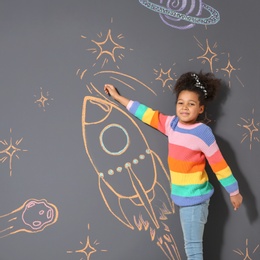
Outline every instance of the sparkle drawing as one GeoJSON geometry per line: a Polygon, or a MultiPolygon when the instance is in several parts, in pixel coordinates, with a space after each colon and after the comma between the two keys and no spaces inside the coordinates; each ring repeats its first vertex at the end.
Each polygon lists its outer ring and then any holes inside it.
{"type": "MultiPolygon", "coordinates": [[[[117,63],[118,59],[122,60],[124,57],[124,52],[126,51],[126,47],[124,46],[120,43],[123,38],[124,40],[124,38],[123,34],[119,34],[116,36],[114,36],[112,30],[108,28],[108,32],[104,35],[102,32],[97,35],[99,39],[95,40],[91,40],[92,43],[94,43],[94,47],[88,48],[87,51],[91,51],[92,53],[96,55],[96,62],[102,59],[101,64],[102,62],[101,67],[102,68],[112,60],[114,64],[116,64],[116,66],[119,70],[119,66],[115,63],[117,63]]],[[[86,39],[88,38],[84,35],[80,35],[82,39],[86,39]]],[[[83,71],[83,75],[81,72],[81,78],[87,71],[87,69],[83,71]]],[[[93,67],[97,64],[95,63],[94,62],[93,67]]],[[[111,24],[113,21],[113,19],[111,19],[111,24]]]]}
{"type": "Polygon", "coordinates": [[[242,129],[246,129],[246,131],[243,135],[241,142],[242,143],[247,140],[249,141],[249,146],[250,150],[252,149],[252,145],[254,141],[259,143],[260,142],[259,137],[255,136],[256,134],[259,130],[260,122],[255,123],[254,112],[254,108],[252,111],[252,117],[247,119],[241,117],[241,120],[244,122],[240,124],[237,124],[238,126],[244,128],[242,129]]]}
{"type": "Polygon", "coordinates": [[[37,233],[43,231],[47,227],[57,222],[58,216],[58,211],[57,207],[53,204],[48,202],[44,199],[36,200],[38,199],[28,199],[23,205],[11,212],[0,216],[0,239],[20,232],[33,233],[37,233]]]}
{"type": "Polygon", "coordinates": [[[208,115],[207,111],[205,111],[204,115],[203,122],[208,125],[209,124],[213,121],[215,120],[211,120],[208,115]]]}
{"type": "MultiPolygon", "coordinates": [[[[195,37],[194,37],[196,41],[198,46],[203,52],[203,54],[199,56],[197,56],[196,60],[200,60],[203,65],[208,64],[211,72],[216,74],[221,72],[224,73],[225,78],[226,76],[228,77],[229,87],[231,87],[231,82],[232,76],[233,74],[240,71],[239,67],[234,65],[231,61],[230,53],[222,52],[221,53],[216,51],[216,49],[218,45],[216,41],[212,46],[209,44],[209,40],[207,38],[205,43],[206,44],[204,44],[195,37]],[[216,63],[220,63],[218,64],[216,66],[216,63]]],[[[243,88],[244,86],[242,82],[237,75],[236,73],[235,77],[241,86],[242,85],[243,88]]],[[[238,60],[237,58],[236,64],[238,64],[241,60],[241,56],[238,60]]],[[[193,58],[188,61],[193,61],[194,59],[193,58]]]]}
{"type": "Polygon", "coordinates": [[[178,250],[174,240],[170,233],[169,229],[164,221],[168,219],[166,215],[174,213],[174,206],[166,190],[162,185],[160,181],[162,179],[169,183],[169,176],[160,158],[150,147],[143,133],[134,120],[123,110],[111,102],[107,101],[103,99],[90,96],[85,96],[82,111],[82,130],[85,149],[88,157],[98,177],[98,185],[100,193],[106,206],[112,215],[128,228],[149,231],[151,240],[155,242],[169,259],[179,259],[178,250]],[[112,144],[108,141],[117,137],[117,142],[112,144]],[[149,180],[145,176],[144,172],[154,177],[149,180]],[[157,200],[157,194],[165,199],[157,200]],[[131,213],[127,213],[128,208],[132,208],[131,213]],[[141,145],[140,151],[135,148],[141,145]],[[114,118],[120,118],[119,122],[114,118]],[[137,154],[133,158],[131,154],[137,154]],[[164,235],[160,235],[163,231],[164,235]]]}
{"type": "MultiPolygon", "coordinates": [[[[89,45],[94,43],[94,47],[88,48],[86,49],[96,56],[93,62],[92,67],[80,69],[77,69],[76,74],[81,80],[87,79],[86,87],[91,94],[93,94],[93,91],[105,99],[107,99],[89,78],[93,79],[93,77],[102,77],[106,76],[116,82],[121,84],[126,87],[134,91],[136,90],[136,87],[145,87],[148,91],[154,95],[157,95],[155,91],[140,80],[132,76],[125,73],[114,70],[104,70],[105,65],[109,65],[112,63],[119,71],[118,61],[122,61],[125,56],[122,52],[132,51],[133,49],[126,47],[123,42],[121,42],[124,38],[123,34],[119,33],[116,37],[112,36],[116,33],[113,33],[112,29],[108,29],[108,31],[104,37],[103,33],[99,33],[98,36],[99,40],[88,39],[88,36],[81,35],[81,38],[87,41],[89,45]],[[101,70],[97,69],[94,70],[92,69],[100,66],[101,70]]],[[[111,23],[113,23],[113,19],[111,17],[111,23]]]]}
{"type": "Polygon", "coordinates": [[[246,239],[246,249],[244,253],[241,249],[232,250],[234,251],[232,252],[234,252],[242,257],[241,259],[246,260],[253,260],[255,259],[251,257],[253,257],[252,255],[255,254],[259,247],[259,244],[254,248],[251,255],[250,255],[248,245],[248,239],[246,239]]]}
{"type": "MultiPolygon", "coordinates": [[[[78,250],[72,251],[70,250],[66,252],[69,254],[76,253],[80,253],[85,255],[86,259],[85,257],[86,260],[90,260],[92,255],[94,254],[98,254],[98,252],[103,252],[101,253],[108,252],[108,250],[98,248],[100,247],[100,244],[96,239],[93,243],[91,240],[90,236],[88,235],[86,239],[86,242],[79,242],[84,246],[83,248],[78,250]]],[[[90,226],[88,223],[88,230],[90,230],[90,226]]],[[[83,258],[79,258],[82,260],[83,260],[83,258]]]]}
{"type": "Polygon", "coordinates": [[[196,24],[201,25],[213,25],[219,22],[220,18],[219,12],[212,7],[202,2],[202,0],[193,0],[189,1],[183,0],[178,1],[172,0],[160,0],[158,4],[148,0],[139,0],[140,5],[141,4],[150,10],[159,13],[161,20],[167,25],[173,28],[182,30],[189,29],[193,28],[196,24]]]}
{"type": "MultiPolygon", "coordinates": [[[[7,160],[9,159],[9,173],[11,177],[12,175],[12,174],[13,168],[12,170],[13,158],[14,156],[19,159],[18,153],[23,152],[27,152],[28,150],[23,149],[19,148],[19,146],[21,143],[23,139],[22,137],[14,142],[13,143],[13,139],[12,136],[11,136],[8,143],[6,140],[0,140],[0,144],[2,144],[4,148],[5,149],[0,150],[0,154],[2,157],[0,158],[0,162],[3,163],[7,160]]],[[[10,134],[12,134],[12,129],[10,129],[10,134]]]]}
{"type": "MultiPolygon", "coordinates": [[[[114,41],[111,35],[111,30],[109,30],[106,37],[104,41],[100,42],[99,42],[92,40],[92,42],[96,44],[98,47],[100,51],[99,50],[99,54],[96,59],[98,60],[102,54],[108,54],[112,58],[114,62],[116,62],[115,57],[115,53],[116,49],[125,49],[125,47],[121,46],[114,41]],[[107,47],[111,45],[112,45],[111,49],[110,49],[107,47]]],[[[121,56],[120,56],[118,57],[123,57],[121,56]]]]}
{"type": "MultiPolygon", "coordinates": [[[[204,54],[200,56],[197,57],[197,59],[202,59],[202,63],[204,63],[208,62],[210,66],[210,71],[213,72],[213,62],[215,58],[217,55],[210,47],[208,41],[208,39],[206,39],[206,47],[205,49],[201,43],[197,41],[198,45],[204,52],[204,54]]],[[[213,46],[214,49],[215,47],[216,49],[217,44],[215,43],[213,46]]]]}
{"type": "MultiPolygon", "coordinates": [[[[220,68],[220,70],[225,72],[224,76],[228,75],[229,88],[230,86],[231,88],[231,73],[232,75],[234,71],[238,71],[241,69],[237,67],[235,67],[231,62],[230,55],[228,52],[227,57],[227,63],[226,67],[220,68]]],[[[238,77],[237,75],[235,76],[239,82],[242,86],[243,87],[244,87],[243,83],[241,81],[238,77]]],[[[239,62],[241,58],[236,61],[239,62]]]]}
{"type": "MultiPolygon", "coordinates": [[[[33,103],[39,104],[37,105],[43,109],[43,111],[46,111],[46,105],[49,105],[49,101],[52,100],[53,100],[53,98],[49,98],[49,92],[47,91],[45,95],[43,95],[43,91],[41,87],[40,90],[40,97],[33,103]]],[[[34,94],[35,98],[37,98],[36,94],[35,96],[34,94]]]]}
{"type": "Polygon", "coordinates": [[[226,71],[228,73],[229,79],[230,77],[232,72],[236,70],[236,68],[234,68],[230,61],[230,54],[228,54],[228,62],[226,67],[225,68],[221,68],[222,71],[226,71]]]}
{"type": "Polygon", "coordinates": [[[168,69],[168,71],[164,71],[161,67],[160,70],[154,69],[154,73],[157,77],[156,76],[155,80],[163,82],[162,83],[162,87],[164,88],[167,84],[168,89],[172,91],[173,85],[173,81],[176,80],[176,74],[171,71],[171,68],[168,69]],[[174,78],[172,78],[172,73],[173,75],[174,78]]]}

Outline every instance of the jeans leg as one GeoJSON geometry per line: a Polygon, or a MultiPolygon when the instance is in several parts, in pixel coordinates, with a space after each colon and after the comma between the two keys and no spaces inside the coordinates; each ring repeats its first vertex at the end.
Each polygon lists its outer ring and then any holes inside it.
{"type": "Polygon", "coordinates": [[[184,242],[185,250],[187,256],[187,260],[203,260],[203,239],[204,227],[207,221],[208,212],[209,200],[201,204],[190,206],[180,207],[180,219],[184,238],[184,242]]]}

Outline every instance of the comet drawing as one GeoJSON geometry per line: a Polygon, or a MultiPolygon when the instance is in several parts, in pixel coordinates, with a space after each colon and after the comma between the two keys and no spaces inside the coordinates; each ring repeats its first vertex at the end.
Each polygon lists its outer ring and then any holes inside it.
{"type": "Polygon", "coordinates": [[[30,199],[23,203],[23,205],[9,213],[0,216],[0,239],[8,236],[14,234],[21,232],[32,233],[37,233],[43,231],[47,227],[57,222],[58,216],[58,211],[57,207],[53,204],[48,202],[44,199],[30,199]]]}
{"type": "Polygon", "coordinates": [[[83,101],[82,114],[82,130],[84,143],[87,155],[98,177],[98,187],[106,206],[113,216],[117,218],[124,225],[133,230],[137,227],[139,231],[143,228],[150,231],[151,240],[157,239],[157,244],[168,257],[170,259],[179,259],[178,251],[173,238],[170,233],[160,238],[158,234],[160,228],[165,232],[170,232],[168,227],[163,221],[167,219],[166,215],[174,213],[174,206],[167,192],[161,183],[160,178],[164,178],[169,184],[169,178],[165,169],[158,155],[150,149],[149,145],[143,133],[133,118],[115,104],[109,101],[99,98],[91,96],[86,96],[83,101]],[[172,255],[177,254],[176,258],[172,255]]]}

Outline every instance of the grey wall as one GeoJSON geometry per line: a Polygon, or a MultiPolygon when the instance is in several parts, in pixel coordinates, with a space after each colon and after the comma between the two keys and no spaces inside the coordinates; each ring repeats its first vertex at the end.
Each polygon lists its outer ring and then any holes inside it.
{"type": "MultiPolygon", "coordinates": [[[[221,150],[239,182],[245,202],[238,212],[233,211],[228,196],[216,180],[209,168],[209,173],[216,191],[211,201],[209,218],[205,233],[205,259],[215,260],[238,259],[260,259],[259,182],[259,157],[260,153],[259,132],[260,123],[259,86],[259,27],[258,16],[260,4],[255,1],[219,1],[205,0],[205,3],[219,12],[220,20],[214,25],[193,24],[187,29],[188,22],[160,18],[159,13],[144,6],[138,1],[116,0],[85,1],[37,0],[16,1],[2,0],[0,4],[0,87],[0,206],[0,260],[26,259],[31,260],[88,259],[185,259],[177,208],[171,208],[169,201],[169,183],[166,167],[166,138],[154,130],[130,117],[125,110],[103,95],[103,83],[114,83],[123,95],[136,99],[165,113],[175,114],[172,88],[176,80],[184,71],[211,71],[226,82],[218,98],[207,112],[208,123],[214,130],[221,150]],[[128,173],[125,164],[129,162],[133,170],[128,173]],[[150,147],[150,154],[145,151],[150,147]]],[[[197,17],[208,17],[210,12],[204,9],[197,17]]],[[[199,7],[201,1],[195,1],[195,9],[199,7]]],[[[163,5],[168,1],[153,1],[163,5]]],[[[196,17],[195,10],[190,15],[196,17]]]]}

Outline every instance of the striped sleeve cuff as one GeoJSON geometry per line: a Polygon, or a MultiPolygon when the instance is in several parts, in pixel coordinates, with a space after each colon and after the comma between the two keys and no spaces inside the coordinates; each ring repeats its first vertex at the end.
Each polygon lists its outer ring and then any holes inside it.
{"type": "Polygon", "coordinates": [[[128,111],[129,110],[133,103],[133,102],[134,101],[130,100],[127,105],[126,107],[128,111]]]}
{"type": "Polygon", "coordinates": [[[238,194],[239,194],[239,190],[237,190],[235,191],[231,193],[230,192],[230,196],[234,196],[238,194]]]}

